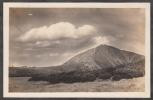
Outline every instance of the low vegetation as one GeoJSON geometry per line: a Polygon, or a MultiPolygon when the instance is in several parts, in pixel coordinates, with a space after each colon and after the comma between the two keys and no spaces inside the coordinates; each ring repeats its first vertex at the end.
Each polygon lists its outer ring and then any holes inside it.
{"type": "Polygon", "coordinates": [[[131,52],[120,50],[116,48],[104,45],[105,46],[101,45],[103,46],[100,46],[95,49],[88,50],[88,51],[78,55],[74,57],[64,64],[60,66],[48,67],[21,67],[20,68],[10,67],[9,74],[10,77],[32,77],[28,80],[31,81],[47,81],[51,83],[61,83],[59,82],[67,83],[82,82],[86,82],[93,81],[97,79],[104,79],[102,80],[110,79],[116,81],[120,80],[121,79],[128,79],[136,77],[140,77],[144,76],[145,69],[145,61],[144,56],[136,54],[131,52]]]}

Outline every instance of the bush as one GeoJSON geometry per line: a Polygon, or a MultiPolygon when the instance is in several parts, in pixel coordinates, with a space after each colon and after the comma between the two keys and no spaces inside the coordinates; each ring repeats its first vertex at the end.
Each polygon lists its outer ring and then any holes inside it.
{"type": "Polygon", "coordinates": [[[35,75],[30,78],[29,81],[50,81],[48,82],[55,84],[53,83],[58,83],[62,82],[67,83],[82,82],[93,81],[96,79],[96,76],[93,74],[89,72],[79,72],[81,71],[76,72],[72,71],[73,72],[64,72],[55,74],[45,75],[35,75]]]}
{"type": "Polygon", "coordinates": [[[112,76],[112,78],[113,81],[118,81],[122,79],[123,78],[119,75],[116,75],[112,76]]]}
{"type": "Polygon", "coordinates": [[[112,74],[108,73],[102,73],[104,74],[99,74],[98,78],[101,79],[110,79],[112,76],[112,74]]]}
{"type": "Polygon", "coordinates": [[[29,68],[23,67],[25,68],[21,67],[22,68],[18,67],[13,67],[11,68],[10,66],[9,71],[9,77],[31,77],[32,75],[35,71],[33,68],[29,68]]]}
{"type": "Polygon", "coordinates": [[[127,79],[135,77],[140,77],[144,76],[144,73],[140,71],[128,68],[122,68],[115,70],[113,74],[115,75],[119,75],[122,79],[123,78],[127,79]]]}

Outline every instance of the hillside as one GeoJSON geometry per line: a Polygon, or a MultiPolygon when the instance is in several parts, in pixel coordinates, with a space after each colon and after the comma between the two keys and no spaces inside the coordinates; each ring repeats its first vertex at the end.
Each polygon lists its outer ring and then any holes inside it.
{"type": "Polygon", "coordinates": [[[63,65],[55,67],[51,67],[37,68],[33,69],[33,71],[29,80],[30,81],[48,81],[52,83],[64,82],[68,83],[77,82],[83,82],[96,80],[97,78],[102,79],[110,79],[114,80],[127,79],[135,77],[139,77],[144,76],[145,73],[144,68],[145,60],[144,56],[131,52],[119,49],[111,46],[105,45],[101,45],[97,47],[84,52],[73,57],[68,61],[63,64],[63,65]]]}

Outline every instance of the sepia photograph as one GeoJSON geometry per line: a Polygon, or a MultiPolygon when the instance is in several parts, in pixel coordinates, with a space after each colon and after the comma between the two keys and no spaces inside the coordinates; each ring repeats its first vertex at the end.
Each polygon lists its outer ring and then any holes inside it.
{"type": "Polygon", "coordinates": [[[4,6],[4,65],[4,96],[7,97],[115,97],[150,97],[150,3],[70,3],[5,3],[4,6]]]}

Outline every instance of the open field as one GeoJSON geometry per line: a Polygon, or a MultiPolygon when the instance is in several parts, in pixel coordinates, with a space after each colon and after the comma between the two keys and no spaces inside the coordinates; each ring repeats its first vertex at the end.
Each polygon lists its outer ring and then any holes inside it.
{"type": "Polygon", "coordinates": [[[45,81],[28,81],[29,77],[9,77],[9,91],[12,92],[143,92],[145,87],[144,82],[144,77],[135,78],[131,79],[123,79],[119,81],[103,80],[96,80],[92,82],[86,82],[82,83],[80,82],[68,84],[69,83],[65,83],[51,84],[45,81]]]}

